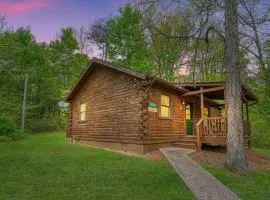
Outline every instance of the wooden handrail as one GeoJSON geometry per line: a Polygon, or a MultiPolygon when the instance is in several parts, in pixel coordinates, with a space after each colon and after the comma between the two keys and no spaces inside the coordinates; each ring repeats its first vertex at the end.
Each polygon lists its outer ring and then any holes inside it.
{"type": "Polygon", "coordinates": [[[199,126],[204,120],[204,118],[202,118],[197,122],[196,126],[199,126]]]}

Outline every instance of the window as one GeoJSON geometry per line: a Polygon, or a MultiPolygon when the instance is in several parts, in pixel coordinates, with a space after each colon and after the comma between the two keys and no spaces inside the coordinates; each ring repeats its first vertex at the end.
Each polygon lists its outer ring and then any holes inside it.
{"type": "Polygon", "coordinates": [[[160,116],[163,118],[170,118],[170,97],[165,95],[161,95],[160,111],[160,116]]]}
{"type": "Polygon", "coordinates": [[[81,105],[80,103],[80,121],[85,121],[86,119],[86,103],[82,103],[81,105]]]}

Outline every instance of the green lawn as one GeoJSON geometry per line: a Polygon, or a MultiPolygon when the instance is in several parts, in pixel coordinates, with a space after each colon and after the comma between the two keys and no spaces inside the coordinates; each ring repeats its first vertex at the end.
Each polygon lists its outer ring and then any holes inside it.
{"type": "Polygon", "coordinates": [[[252,148],[252,150],[258,153],[270,158],[270,149],[266,149],[256,148],[252,148]]]}
{"type": "Polygon", "coordinates": [[[220,169],[209,165],[204,165],[205,168],[225,185],[229,188],[242,199],[245,200],[266,200],[270,199],[270,171],[252,171],[250,175],[248,176],[241,176],[233,174],[224,169],[220,169]]]}
{"type": "Polygon", "coordinates": [[[140,158],[130,157],[110,152],[83,147],[76,145],[70,144],[65,141],[63,133],[50,133],[30,136],[27,139],[15,142],[0,144],[0,199],[8,200],[12,199],[25,200],[33,199],[44,200],[61,199],[66,200],[70,199],[75,200],[91,199],[95,200],[100,199],[106,199],[110,200],[117,199],[136,199],[140,200],[145,199],[149,200],[156,199],[195,199],[190,192],[166,161],[151,161],[140,158]]]}

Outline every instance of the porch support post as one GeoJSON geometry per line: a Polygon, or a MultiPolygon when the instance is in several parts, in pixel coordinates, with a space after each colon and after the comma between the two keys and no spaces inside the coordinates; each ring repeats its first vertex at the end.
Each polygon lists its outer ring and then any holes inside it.
{"type": "Polygon", "coordinates": [[[201,106],[201,120],[204,116],[204,111],[203,113],[204,107],[204,98],[203,87],[200,88],[201,92],[200,96],[201,106]]]}
{"type": "MultiPolygon", "coordinates": [[[[201,140],[200,142],[201,135],[199,125],[196,125],[196,134],[197,138],[196,139],[197,147],[197,151],[201,151],[201,140]]],[[[204,100],[203,87],[200,88],[201,93],[200,94],[201,110],[201,120],[203,120],[204,114],[203,112],[204,108],[204,100]]],[[[201,122],[204,123],[204,121],[201,122]]]]}
{"type": "Polygon", "coordinates": [[[246,118],[248,122],[249,120],[249,115],[248,102],[246,102],[246,118]]]}

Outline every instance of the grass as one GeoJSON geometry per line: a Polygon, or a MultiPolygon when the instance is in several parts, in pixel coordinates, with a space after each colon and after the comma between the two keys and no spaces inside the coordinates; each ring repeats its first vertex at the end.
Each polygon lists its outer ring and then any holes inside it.
{"type": "Polygon", "coordinates": [[[15,199],[25,200],[34,199],[43,200],[93,199],[117,200],[124,199],[135,200],[148,199],[146,200],[161,199],[194,199],[192,194],[176,174],[166,161],[153,161],[140,158],[130,157],[114,153],[71,144],[65,141],[63,133],[49,133],[45,134],[33,135],[21,141],[0,144],[0,199],[10,200],[15,199]]]}
{"type": "Polygon", "coordinates": [[[247,200],[261,200],[270,199],[270,171],[253,171],[247,176],[242,176],[234,174],[224,169],[217,168],[212,166],[213,165],[204,165],[204,167],[207,170],[218,179],[225,185],[233,191],[236,195],[242,199],[247,200]]]}
{"type": "Polygon", "coordinates": [[[252,148],[252,150],[260,154],[270,158],[270,149],[255,148],[252,148]]]}

